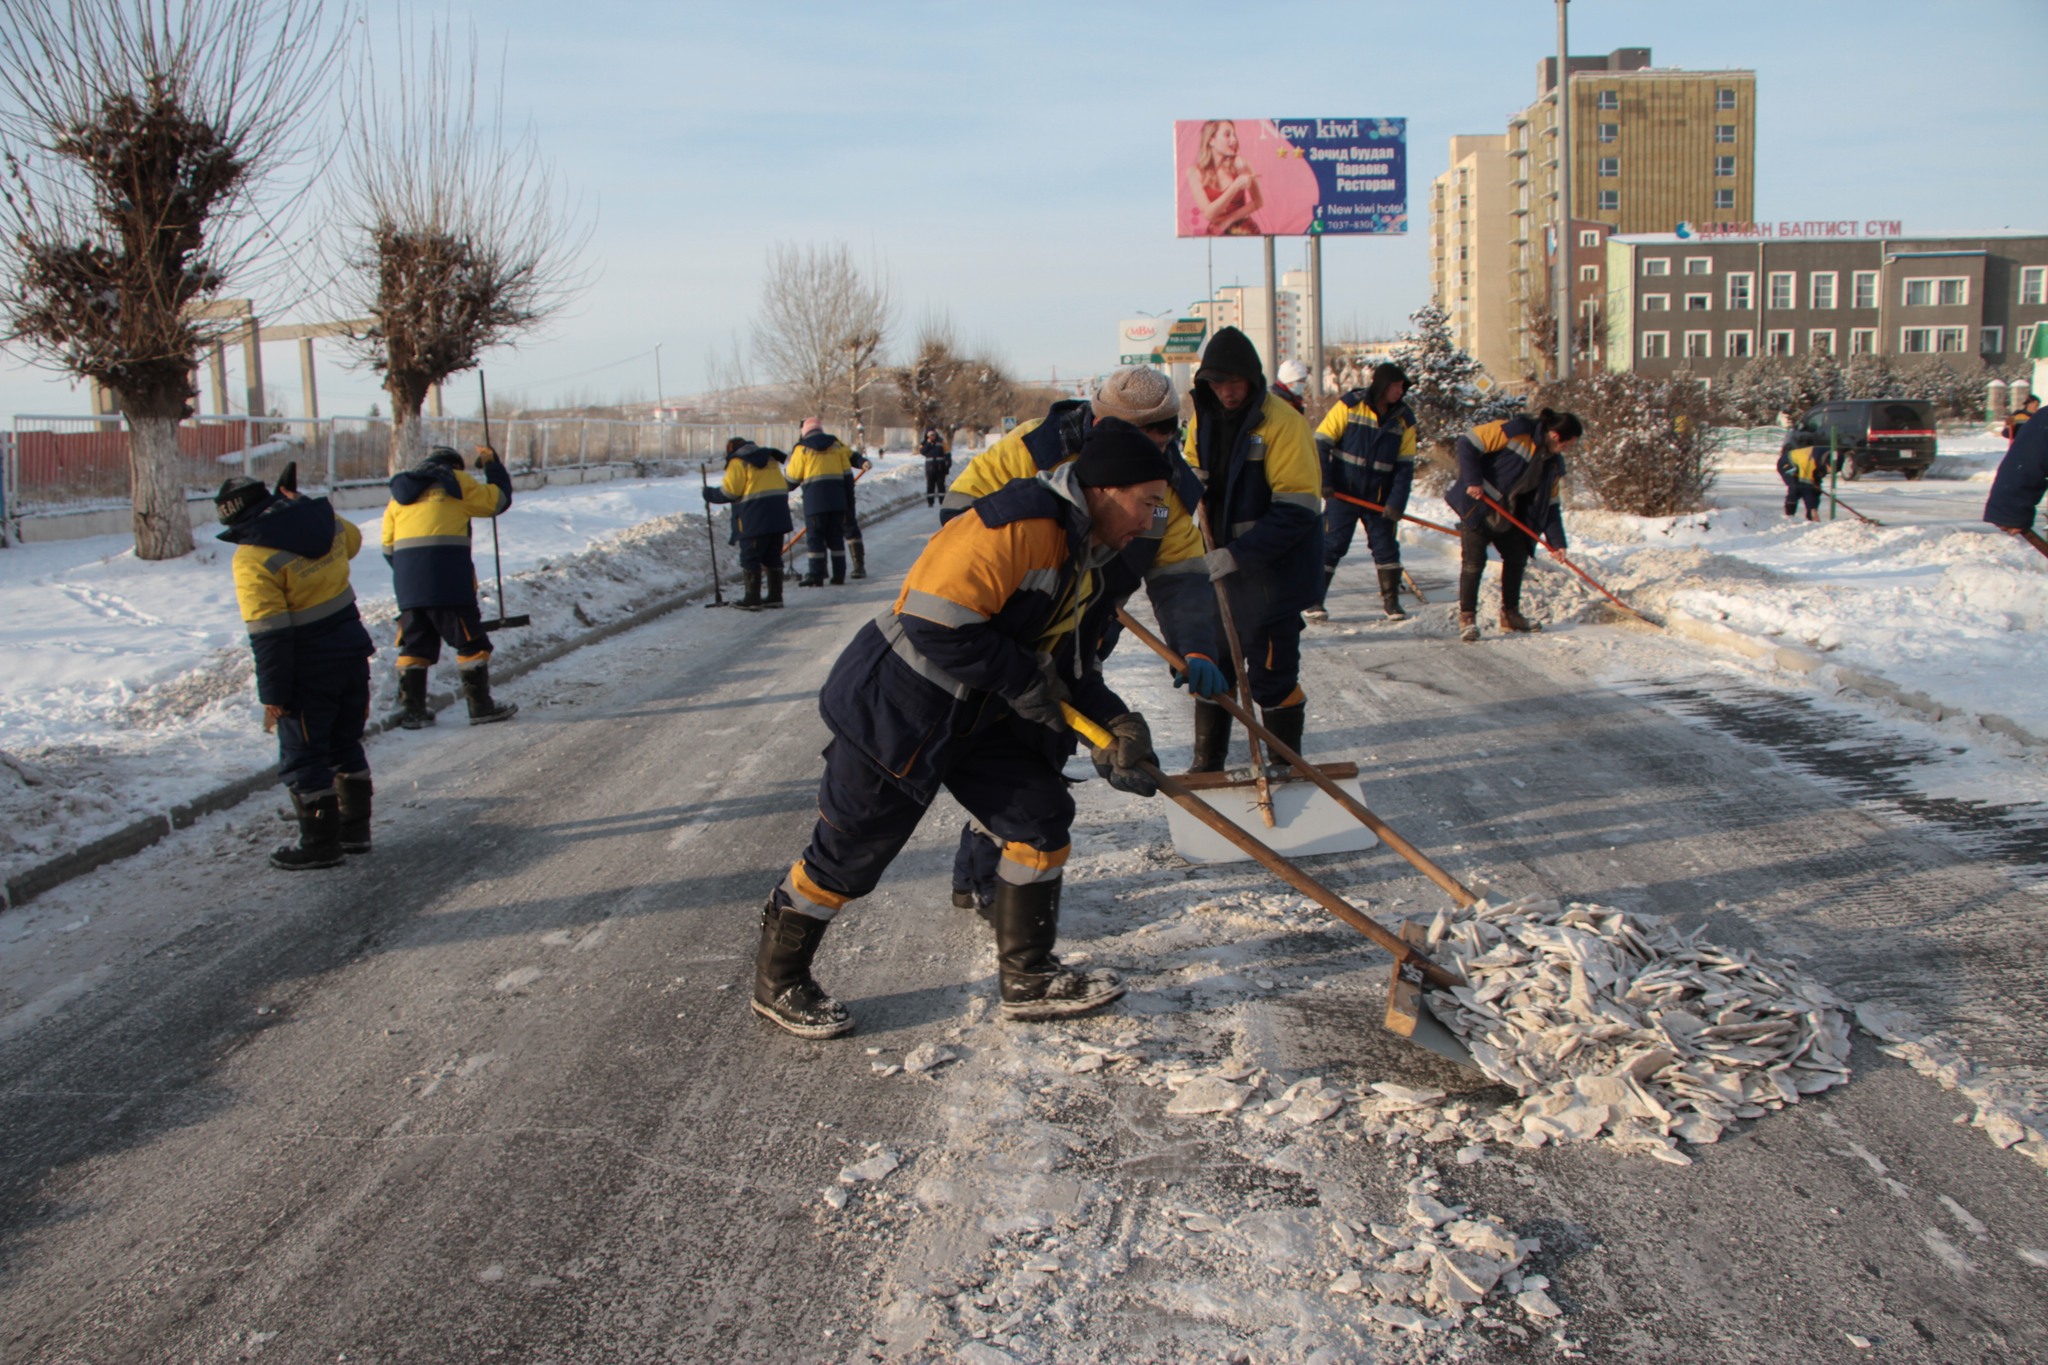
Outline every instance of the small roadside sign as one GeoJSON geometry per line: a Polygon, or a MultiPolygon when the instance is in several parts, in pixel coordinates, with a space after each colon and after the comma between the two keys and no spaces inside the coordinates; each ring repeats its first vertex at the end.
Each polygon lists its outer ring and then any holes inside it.
{"type": "Polygon", "coordinates": [[[1162,358],[1169,361],[1194,359],[1199,357],[1207,329],[1206,320],[1199,318],[1179,318],[1172,326],[1160,351],[1162,358]]]}

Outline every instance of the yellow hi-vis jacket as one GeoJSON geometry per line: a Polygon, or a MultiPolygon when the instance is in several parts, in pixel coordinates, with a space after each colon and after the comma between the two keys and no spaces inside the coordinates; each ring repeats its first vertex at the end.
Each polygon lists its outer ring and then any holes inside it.
{"type": "Polygon", "coordinates": [[[239,608],[255,656],[258,697],[264,704],[296,709],[296,689],[305,670],[361,659],[375,652],[361,621],[350,577],[350,561],[362,546],[362,533],[353,522],[335,515],[327,499],[279,498],[250,520],[221,533],[219,538],[237,545],[231,565],[239,608]]]}
{"type": "Polygon", "coordinates": [[[392,568],[398,609],[472,605],[476,602],[475,568],[471,557],[471,519],[496,517],[511,505],[510,479],[500,461],[488,461],[483,467],[487,483],[472,478],[467,472],[423,465],[391,479],[392,499],[383,515],[382,546],[392,568]]]}

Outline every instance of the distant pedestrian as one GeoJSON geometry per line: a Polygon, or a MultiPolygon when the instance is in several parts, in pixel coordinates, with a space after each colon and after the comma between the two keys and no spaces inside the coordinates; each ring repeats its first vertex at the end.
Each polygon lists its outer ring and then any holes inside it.
{"type": "Polygon", "coordinates": [[[1363,521],[1386,617],[1396,621],[1407,619],[1398,599],[1402,574],[1398,530],[1412,488],[1419,445],[1416,420],[1404,400],[1408,382],[1404,371],[1388,361],[1375,366],[1369,386],[1344,392],[1315,430],[1326,495],[1323,511],[1323,578],[1316,602],[1304,615],[1311,621],[1327,621],[1326,594],[1341,562],[1350,547],[1356,526],[1363,521]],[[1347,498],[1375,504],[1377,512],[1347,498]]]}
{"type": "Polygon", "coordinates": [[[952,454],[949,446],[936,429],[926,429],[918,450],[924,462],[927,508],[933,507],[944,495],[952,466],[952,454]]]}
{"type": "Polygon", "coordinates": [[[275,494],[256,479],[241,477],[224,481],[214,501],[224,528],[217,538],[237,546],[232,562],[237,598],[255,658],[255,682],[267,729],[276,729],[281,774],[299,825],[299,844],[276,849],[269,861],[286,871],[328,868],[342,864],[344,854],[370,851],[372,780],[362,740],[370,706],[369,658],[376,650],[361,620],[351,582],[350,563],[363,541],[355,523],[337,515],[327,498],[298,498],[282,479],[275,494]]]}
{"type": "Polygon", "coordinates": [[[1459,618],[1463,642],[1478,643],[1477,600],[1490,546],[1502,558],[1501,627],[1512,632],[1531,632],[1541,628],[1524,617],[1520,610],[1523,577],[1536,543],[1490,504],[1488,499],[1539,534],[1555,550],[1568,548],[1557,489],[1566,473],[1563,451],[1584,432],[1575,414],[1544,409],[1535,416],[1524,414],[1481,425],[1459,439],[1456,447],[1458,474],[1446,492],[1446,500],[1460,515],[1461,547],[1459,618]]]}
{"type": "Polygon", "coordinates": [[[2011,412],[2005,420],[2003,427],[2004,438],[2011,442],[2034,414],[2039,411],[2040,401],[2038,396],[2030,394],[2022,404],[2011,412]]]}
{"type": "Polygon", "coordinates": [[[493,647],[482,621],[471,543],[471,520],[498,517],[511,506],[513,485],[494,449],[482,444],[475,451],[483,482],[468,475],[462,455],[448,447],[434,447],[420,464],[393,477],[382,529],[383,550],[392,567],[399,617],[398,662],[403,728],[416,729],[435,723],[426,703],[429,672],[445,643],[454,648],[471,725],[508,720],[518,707],[492,699],[488,668],[493,647]]]}
{"type": "Polygon", "coordinates": [[[819,418],[805,418],[798,443],[787,464],[788,481],[801,488],[808,568],[798,587],[824,586],[829,555],[832,585],[846,582],[846,528],[855,454],[834,436],[824,431],[819,418]]]}
{"type": "Polygon", "coordinates": [[[1777,469],[1787,488],[1783,514],[1789,517],[1796,516],[1801,505],[1805,508],[1805,521],[1818,521],[1818,507],[1823,490],[1822,485],[1830,470],[1828,451],[1810,442],[1802,443],[1788,441],[1777,462],[1777,469]]]}
{"type": "Polygon", "coordinates": [[[789,485],[781,467],[782,453],[736,436],[727,442],[727,462],[721,486],[704,488],[706,504],[729,504],[732,508],[730,541],[739,547],[745,595],[735,605],[743,610],[783,607],[783,574],[781,555],[782,539],[793,529],[788,497],[789,485]],[[765,576],[766,596],[762,591],[765,576]]]}
{"type": "Polygon", "coordinates": [[[1273,393],[1294,407],[1297,412],[1305,414],[1307,370],[1300,362],[1291,358],[1280,363],[1276,382],[1273,386],[1273,393]]]}
{"type": "Polygon", "coordinates": [[[846,490],[845,539],[851,562],[851,579],[862,579],[866,577],[864,549],[864,541],[857,511],[857,487],[859,475],[873,467],[864,446],[856,446],[849,451],[849,468],[845,478],[846,490]]]}

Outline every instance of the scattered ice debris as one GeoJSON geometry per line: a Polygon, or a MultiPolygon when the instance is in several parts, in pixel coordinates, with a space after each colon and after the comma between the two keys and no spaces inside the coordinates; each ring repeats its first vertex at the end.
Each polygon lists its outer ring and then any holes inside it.
{"type": "Polygon", "coordinates": [[[1538,1288],[1524,1290],[1515,1297],[1516,1304],[1525,1312],[1534,1317],[1545,1319],[1552,1319],[1562,1316],[1562,1310],[1544,1289],[1538,1288]]]}
{"type": "Polygon", "coordinates": [[[942,1045],[927,1043],[913,1049],[904,1057],[901,1070],[909,1074],[920,1074],[958,1060],[958,1054],[942,1045]]]}
{"type": "Polygon", "coordinates": [[[836,1185],[825,1190],[822,1196],[823,1200],[827,1205],[835,1210],[843,1210],[849,1202],[849,1196],[847,1190],[842,1186],[836,1185]]]}
{"type": "Polygon", "coordinates": [[[1911,1016],[1897,1010],[1878,1010],[1859,1005],[1858,1024],[1885,1041],[1882,1052],[1906,1062],[1912,1069],[1972,1102],[1976,1111],[1966,1119],[2001,1149],[2016,1151],[2040,1167],[2048,1168],[2048,1076],[2035,1068],[1981,1069],[1968,1060],[1960,1043],[1938,1032],[1923,1032],[1911,1016]]]}
{"type": "Polygon", "coordinates": [[[1196,1115],[1234,1112],[1243,1107],[1252,1093],[1250,1087],[1233,1084],[1216,1075],[1205,1075],[1192,1078],[1179,1087],[1173,1098],[1165,1107],[1168,1115],[1196,1115]]]}
{"type": "Polygon", "coordinates": [[[1855,1333],[1845,1332],[1844,1335],[1848,1343],[1854,1348],[1860,1350],[1867,1350],[1872,1349],[1874,1343],[1871,1339],[1855,1333]]]}
{"type": "Polygon", "coordinates": [[[2021,1248],[2018,1254],[2023,1261],[2038,1268],[2048,1269],[2048,1250],[2032,1248],[2021,1248]]]}
{"type": "Polygon", "coordinates": [[[875,1148],[867,1159],[845,1167],[839,1172],[838,1181],[845,1185],[880,1181],[900,1167],[901,1161],[897,1154],[885,1148],[875,1148]]]}
{"type": "MultiPolygon", "coordinates": [[[[1521,1096],[1521,1102],[1463,1127],[1472,1135],[1526,1148],[1603,1139],[1617,1149],[1683,1165],[1691,1161],[1675,1143],[1712,1144],[1735,1119],[1755,1118],[1848,1079],[1849,1031],[1840,1000],[1790,964],[1719,947],[1665,927],[1658,920],[1596,905],[1518,900],[1495,908],[1482,901],[1455,916],[1439,913],[1428,934],[1439,961],[1465,975],[1468,985],[1430,997],[1436,1013],[1468,1044],[1480,1069],[1521,1096]]],[[[1381,1083],[1381,1114],[1394,1105],[1423,1109],[1413,1097],[1381,1083]]]]}

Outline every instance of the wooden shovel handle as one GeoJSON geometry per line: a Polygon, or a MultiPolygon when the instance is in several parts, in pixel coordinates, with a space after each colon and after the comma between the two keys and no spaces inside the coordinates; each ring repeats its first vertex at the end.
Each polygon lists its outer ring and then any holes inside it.
{"type": "MultiPolygon", "coordinates": [[[[1326,792],[1342,807],[1382,841],[1451,896],[1460,909],[1475,903],[1477,896],[1419,850],[1314,765],[1280,741],[1235,700],[1225,696],[1215,700],[1264,741],[1277,757],[1326,792]]],[[[1121,607],[1117,614],[1125,629],[1177,670],[1185,671],[1186,661],[1121,607]]]]}
{"type": "MultiPolygon", "coordinates": [[[[1393,955],[1398,965],[1415,969],[1431,984],[1443,989],[1466,984],[1461,976],[1442,967],[1301,870],[1296,865],[1230,821],[1178,780],[1148,762],[1139,766],[1155,783],[1159,790],[1223,838],[1266,867],[1287,884],[1324,907],[1330,913],[1393,955]]],[[[1113,746],[1115,737],[1064,701],[1061,708],[1070,725],[1096,749],[1113,746]]]]}

